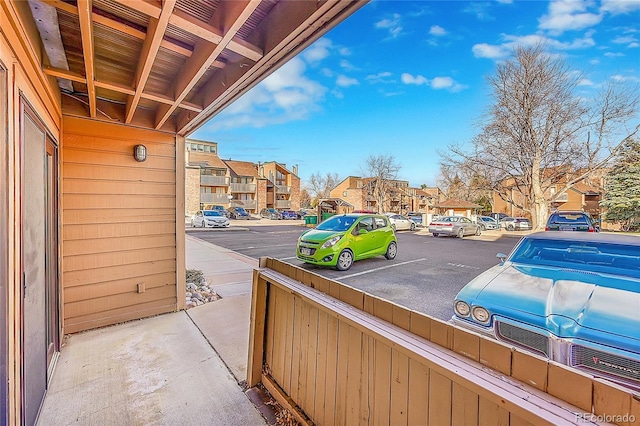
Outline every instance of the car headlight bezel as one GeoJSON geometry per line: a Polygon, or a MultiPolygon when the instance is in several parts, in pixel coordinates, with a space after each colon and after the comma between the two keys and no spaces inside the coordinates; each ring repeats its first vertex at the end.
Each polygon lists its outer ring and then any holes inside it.
{"type": "Polygon", "coordinates": [[[342,235],[337,235],[335,236],[334,236],[324,242],[321,247],[323,249],[333,247],[336,243],[337,245],[338,241],[342,238],[342,235]]]}
{"type": "Polygon", "coordinates": [[[471,313],[471,309],[470,305],[466,302],[461,300],[456,300],[454,303],[454,311],[456,315],[460,317],[467,318],[469,317],[471,313]],[[462,308],[459,307],[462,306],[462,308]]]}
{"type": "Polygon", "coordinates": [[[485,308],[481,306],[474,306],[471,310],[471,315],[474,320],[484,325],[488,325],[490,323],[491,319],[491,315],[489,311],[485,308]]]}

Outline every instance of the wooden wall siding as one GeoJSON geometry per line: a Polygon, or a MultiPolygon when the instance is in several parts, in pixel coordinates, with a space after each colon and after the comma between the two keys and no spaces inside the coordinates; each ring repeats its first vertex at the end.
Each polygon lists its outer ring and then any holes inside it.
{"type": "Polygon", "coordinates": [[[311,424],[475,425],[494,424],[517,425],[564,424],[590,424],[574,413],[639,413],[640,404],[630,391],[481,336],[274,259],[261,259],[261,268],[254,272],[248,378],[249,387],[261,382],[282,402],[292,410],[299,421],[311,424]]]}
{"type": "Polygon", "coordinates": [[[62,144],[62,231],[64,324],[65,332],[74,332],[176,310],[177,306],[176,271],[177,267],[176,232],[176,145],[175,135],[71,117],[64,117],[62,144]],[[140,163],[133,158],[133,146],[141,143],[147,147],[147,161],[140,163]],[[145,291],[138,293],[138,286],[142,282],[145,291]]]}

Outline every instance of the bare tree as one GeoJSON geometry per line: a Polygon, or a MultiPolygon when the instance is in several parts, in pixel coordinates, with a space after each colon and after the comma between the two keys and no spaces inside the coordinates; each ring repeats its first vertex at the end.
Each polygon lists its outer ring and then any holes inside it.
{"type": "Polygon", "coordinates": [[[397,179],[398,173],[401,167],[396,161],[395,157],[391,155],[380,155],[376,156],[372,155],[366,158],[362,173],[367,179],[365,186],[369,195],[376,201],[376,208],[378,212],[382,212],[387,203],[398,190],[397,185],[397,179]]]}
{"type": "Polygon", "coordinates": [[[337,186],[340,181],[339,177],[337,173],[331,173],[327,172],[325,176],[322,176],[319,172],[311,175],[308,182],[308,190],[311,196],[317,200],[322,199],[329,198],[331,190],[336,186],[337,186]]]}
{"type": "Polygon", "coordinates": [[[313,206],[313,201],[311,195],[310,195],[308,190],[304,188],[303,187],[300,191],[300,207],[303,208],[309,208],[313,206]]]}
{"type": "Polygon", "coordinates": [[[438,180],[439,187],[442,188],[447,198],[453,198],[472,202],[483,205],[489,204],[492,209],[492,185],[490,180],[485,175],[481,175],[473,168],[462,165],[440,164],[440,174],[438,180]]]}
{"type": "Polygon", "coordinates": [[[602,167],[610,160],[621,143],[633,137],[640,129],[640,124],[620,135],[620,130],[635,117],[638,104],[638,88],[631,89],[615,83],[607,84],[591,103],[577,92],[582,76],[574,72],[560,59],[545,53],[543,44],[532,47],[517,47],[513,58],[497,66],[496,75],[488,78],[493,100],[481,132],[472,140],[473,147],[470,151],[457,144],[447,153],[441,153],[445,167],[474,172],[474,176],[482,176],[488,186],[506,201],[531,213],[535,228],[540,229],[548,218],[548,206],[568,189],[602,167]],[[550,187],[555,187],[556,191],[552,195],[550,187]]]}

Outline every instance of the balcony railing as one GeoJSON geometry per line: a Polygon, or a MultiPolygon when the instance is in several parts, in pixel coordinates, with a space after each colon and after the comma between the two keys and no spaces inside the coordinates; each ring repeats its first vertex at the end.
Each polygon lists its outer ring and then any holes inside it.
{"type": "Polygon", "coordinates": [[[232,200],[230,204],[231,204],[231,207],[242,207],[246,209],[255,209],[256,207],[256,201],[254,200],[232,200]]]}
{"type": "Polygon", "coordinates": [[[276,185],[276,193],[285,194],[290,194],[291,190],[291,187],[289,186],[276,185]]]}
{"type": "Polygon", "coordinates": [[[568,195],[566,192],[562,194],[558,196],[559,197],[555,199],[555,202],[567,202],[568,200],[568,195]]]}
{"type": "Polygon", "coordinates": [[[275,200],[275,208],[291,208],[291,201],[289,200],[275,200]]]}
{"type": "Polygon", "coordinates": [[[231,192],[236,193],[255,193],[256,189],[256,184],[231,183],[230,186],[231,192]]]}
{"type": "Polygon", "coordinates": [[[225,176],[217,176],[205,175],[201,175],[200,182],[202,186],[229,186],[229,177],[225,176]]]}
{"type": "Polygon", "coordinates": [[[201,193],[200,196],[200,203],[219,204],[229,204],[229,194],[207,193],[201,193]]]}

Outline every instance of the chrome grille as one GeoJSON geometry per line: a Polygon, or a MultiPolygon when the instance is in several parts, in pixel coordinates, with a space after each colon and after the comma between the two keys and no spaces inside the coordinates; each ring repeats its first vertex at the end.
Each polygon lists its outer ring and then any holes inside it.
{"type": "Polygon", "coordinates": [[[631,380],[640,384],[640,361],[629,359],[613,354],[587,347],[577,345],[572,347],[571,353],[572,353],[571,365],[575,367],[606,373],[608,375],[631,380]]]}
{"type": "Polygon", "coordinates": [[[498,322],[496,324],[496,329],[497,337],[503,340],[513,344],[549,357],[549,350],[548,337],[513,325],[508,323],[498,322]]]}

